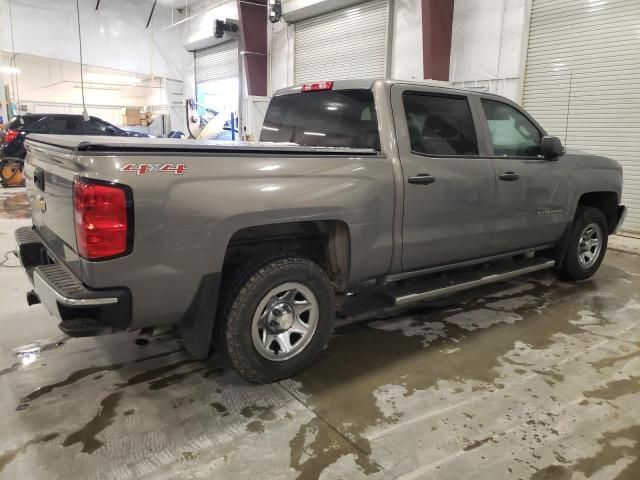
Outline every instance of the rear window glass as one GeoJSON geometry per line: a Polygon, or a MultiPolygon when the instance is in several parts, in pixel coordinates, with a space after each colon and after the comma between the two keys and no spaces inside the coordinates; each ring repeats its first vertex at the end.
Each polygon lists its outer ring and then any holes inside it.
{"type": "Polygon", "coordinates": [[[372,92],[368,90],[340,90],[336,91],[321,91],[278,96],[271,100],[263,125],[260,140],[266,142],[287,142],[309,146],[365,148],[380,150],[377,117],[372,92]]]}
{"type": "Polygon", "coordinates": [[[44,117],[36,115],[34,116],[28,115],[26,116],[21,116],[15,117],[7,124],[6,129],[20,129],[30,125],[44,117]]]}
{"type": "Polygon", "coordinates": [[[35,132],[42,131],[53,133],[84,133],[84,122],[81,116],[68,116],[48,116],[33,124],[33,125],[29,128],[35,132]]]}
{"type": "Polygon", "coordinates": [[[478,155],[477,142],[471,113],[467,99],[463,97],[423,94],[424,93],[404,93],[403,100],[411,144],[411,150],[415,153],[439,156],[456,155],[478,155]]]}

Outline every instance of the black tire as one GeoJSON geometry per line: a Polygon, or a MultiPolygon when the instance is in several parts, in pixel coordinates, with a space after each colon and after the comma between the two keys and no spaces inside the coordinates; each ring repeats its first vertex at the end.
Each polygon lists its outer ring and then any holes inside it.
{"type": "Polygon", "coordinates": [[[231,277],[225,299],[222,321],[222,327],[217,343],[223,355],[241,376],[254,383],[270,383],[287,378],[302,370],[311,364],[326,345],[333,330],[335,315],[335,298],[333,289],[325,271],[315,263],[308,259],[297,255],[282,255],[265,260],[249,262],[237,269],[231,277]],[[256,348],[252,336],[253,318],[261,302],[268,293],[282,284],[295,282],[306,286],[315,296],[319,312],[315,329],[307,343],[294,357],[286,360],[274,361],[264,357],[256,348]]]}
{"type": "Polygon", "coordinates": [[[609,229],[605,215],[600,209],[592,207],[579,205],[577,209],[571,232],[568,239],[568,243],[565,256],[562,264],[558,270],[559,275],[563,279],[577,281],[587,279],[594,275],[600,266],[604,258],[607,249],[609,229]],[[597,258],[594,263],[586,267],[581,264],[578,257],[582,234],[586,227],[594,223],[599,226],[601,233],[601,247],[597,258]]]}

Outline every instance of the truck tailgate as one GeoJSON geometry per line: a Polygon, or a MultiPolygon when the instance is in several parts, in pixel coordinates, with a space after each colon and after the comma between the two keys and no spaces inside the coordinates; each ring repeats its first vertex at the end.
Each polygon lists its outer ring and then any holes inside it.
{"type": "Polygon", "coordinates": [[[33,224],[45,241],[52,252],[62,260],[70,260],[76,256],[76,241],[73,206],[73,179],[80,169],[73,151],[42,143],[28,142],[26,146],[27,150],[27,156],[25,162],[25,174],[27,181],[27,194],[32,210],[33,224]]]}

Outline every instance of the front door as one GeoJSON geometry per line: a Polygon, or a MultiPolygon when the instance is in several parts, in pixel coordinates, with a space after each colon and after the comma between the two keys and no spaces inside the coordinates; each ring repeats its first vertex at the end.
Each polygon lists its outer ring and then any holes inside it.
{"type": "Polygon", "coordinates": [[[402,266],[405,271],[449,264],[499,253],[494,234],[495,210],[495,176],[491,160],[478,155],[480,132],[473,120],[469,96],[463,92],[454,94],[438,88],[394,85],[392,89],[392,104],[404,181],[404,207],[402,233],[402,266]]]}
{"type": "Polygon", "coordinates": [[[497,238],[504,242],[504,249],[513,250],[541,246],[554,243],[562,237],[566,223],[566,209],[570,173],[562,159],[546,160],[540,153],[540,147],[543,131],[522,111],[514,105],[493,97],[479,97],[479,108],[490,143],[488,147],[496,175],[496,206],[498,215],[497,238]]]}

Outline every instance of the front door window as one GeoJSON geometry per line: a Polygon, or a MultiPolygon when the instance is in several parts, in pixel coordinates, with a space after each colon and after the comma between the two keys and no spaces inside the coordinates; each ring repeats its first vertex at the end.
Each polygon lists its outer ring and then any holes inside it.
{"type": "Polygon", "coordinates": [[[541,155],[540,147],[541,141],[541,134],[537,127],[524,115],[512,106],[498,101],[483,99],[482,103],[488,123],[495,156],[516,157],[536,157],[541,155]]]}

